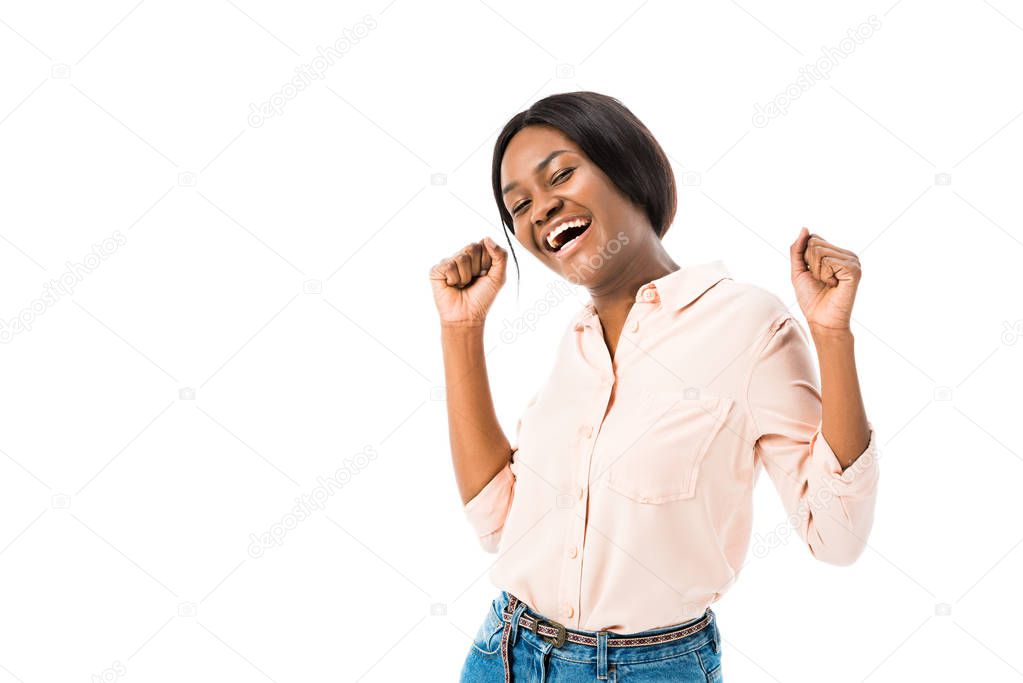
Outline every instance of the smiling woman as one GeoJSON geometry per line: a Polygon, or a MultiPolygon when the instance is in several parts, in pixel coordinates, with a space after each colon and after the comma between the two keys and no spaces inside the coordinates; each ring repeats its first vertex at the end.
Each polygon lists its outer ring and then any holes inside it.
{"type": "Polygon", "coordinates": [[[487,374],[482,333],[489,310],[506,279],[507,252],[488,237],[433,265],[430,277],[441,326],[452,459],[465,514],[484,551],[499,554],[488,575],[500,590],[468,650],[461,681],[722,681],[721,638],[712,604],[731,588],[745,563],[751,535],[753,489],[762,468],[766,470],[802,543],[818,561],[849,565],[862,553],[872,527],[878,477],[875,438],[860,397],[849,324],[860,268],[856,255],[802,229],[790,248],[790,275],[796,298],[809,324],[824,381],[817,378],[809,337],[779,297],[757,285],[736,281],[722,260],[679,267],[661,242],[677,210],[675,184],[666,156],[646,128],[617,100],[590,91],[549,96],[509,120],[494,146],[493,189],[506,233],[553,272],[590,292],[553,349],[551,370],[518,419],[513,443],[498,425],[487,374]]]}
{"type": "MultiPolygon", "coordinates": [[[[577,216],[592,221],[607,237],[612,226],[646,224],[656,237],[663,238],[676,213],[677,195],[673,171],[665,153],[645,125],[616,99],[599,93],[583,91],[549,96],[509,120],[495,142],[492,170],[493,189],[507,241],[521,226],[533,240],[523,242],[535,255],[553,257],[541,260],[565,276],[569,252],[560,255],[546,240],[547,235],[577,216]],[[558,211],[557,218],[546,223],[542,233],[533,235],[535,220],[545,212],[558,211]],[[559,196],[564,205],[553,207],[546,195],[559,196]]],[[[585,248],[573,247],[574,259],[583,261],[602,240],[598,237],[585,248]]],[[[517,257],[512,249],[517,268],[517,257]]]]}

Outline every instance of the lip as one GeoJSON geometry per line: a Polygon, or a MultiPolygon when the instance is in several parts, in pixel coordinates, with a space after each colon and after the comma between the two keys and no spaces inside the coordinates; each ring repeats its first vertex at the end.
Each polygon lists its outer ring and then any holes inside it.
{"type": "Polygon", "coordinates": [[[565,260],[571,257],[580,247],[580,243],[584,242],[594,230],[595,219],[591,219],[590,225],[583,234],[572,240],[558,251],[551,254],[556,260],[565,260]]]}
{"type": "MultiPolygon", "coordinates": [[[[552,251],[547,241],[547,236],[558,227],[564,223],[580,219],[589,220],[592,228],[593,217],[585,214],[574,214],[560,218],[546,227],[540,234],[540,247],[556,257],[563,251],[568,248],[567,246],[556,252],[552,251]]],[[[573,242],[577,241],[582,238],[576,238],[573,242]]],[[[585,232],[589,233],[589,227],[585,232]]]]}

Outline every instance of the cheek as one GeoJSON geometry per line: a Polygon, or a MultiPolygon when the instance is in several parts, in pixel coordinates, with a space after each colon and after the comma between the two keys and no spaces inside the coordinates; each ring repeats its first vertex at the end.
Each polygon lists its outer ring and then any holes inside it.
{"type": "Polygon", "coordinates": [[[516,230],[514,236],[516,242],[522,247],[532,252],[536,252],[536,248],[530,235],[529,235],[525,226],[516,226],[516,230]]]}
{"type": "Polygon", "coordinates": [[[584,195],[594,204],[593,210],[603,209],[605,213],[620,215],[623,210],[623,205],[629,204],[630,200],[603,174],[586,176],[585,182],[580,184],[580,193],[584,195]]]}

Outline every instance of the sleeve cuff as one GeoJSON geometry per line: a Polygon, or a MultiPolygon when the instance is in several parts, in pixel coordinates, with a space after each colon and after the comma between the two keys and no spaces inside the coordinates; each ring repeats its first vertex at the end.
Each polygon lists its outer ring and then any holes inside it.
{"type": "Polygon", "coordinates": [[[850,466],[844,469],[823,434],[821,425],[814,434],[810,443],[812,458],[819,471],[823,472],[830,487],[832,487],[837,495],[846,496],[858,496],[870,493],[875,487],[879,476],[878,457],[875,429],[868,419],[869,439],[867,447],[854,461],[850,466]]]}
{"type": "Polygon", "coordinates": [[[464,513],[470,525],[481,539],[492,534],[502,528],[510,506],[515,478],[509,461],[480,492],[464,505],[464,513]]]}

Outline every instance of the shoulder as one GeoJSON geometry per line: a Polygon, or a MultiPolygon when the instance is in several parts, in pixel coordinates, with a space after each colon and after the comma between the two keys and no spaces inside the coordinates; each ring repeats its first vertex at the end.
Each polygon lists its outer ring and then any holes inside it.
{"type": "MultiPolygon", "coordinates": [[[[748,335],[754,336],[765,333],[780,324],[784,319],[795,316],[796,311],[792,310],[775,292],[758,284],[736,280],[730,277],[722,280],[713,287],[708,301],[733,321],[742,321],[742,326],[748,335]]],[[[792,306],[796,306],[794,300],[792,306]]]]}

